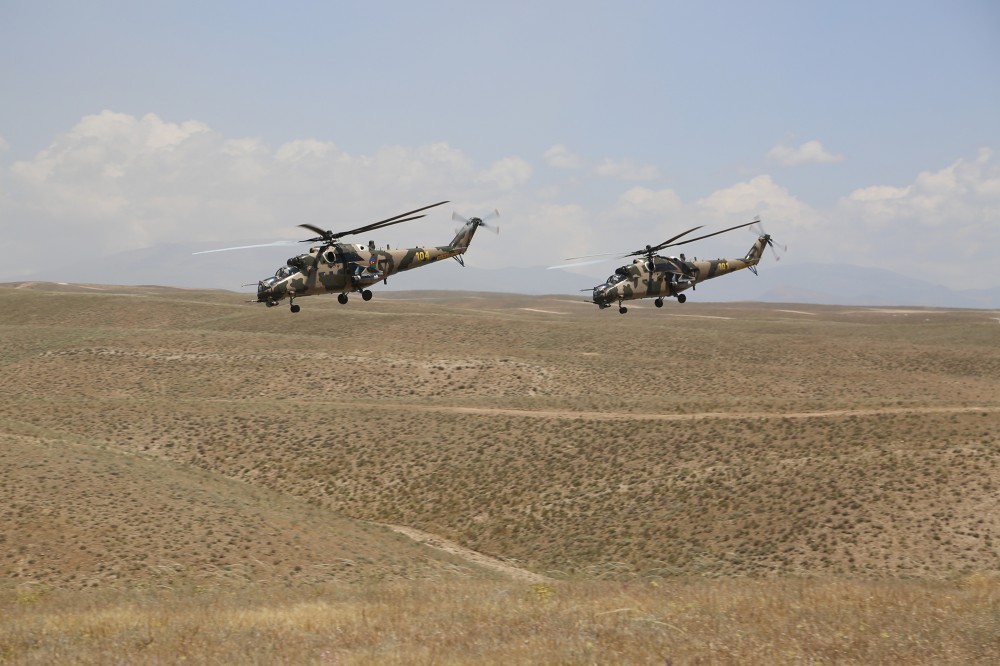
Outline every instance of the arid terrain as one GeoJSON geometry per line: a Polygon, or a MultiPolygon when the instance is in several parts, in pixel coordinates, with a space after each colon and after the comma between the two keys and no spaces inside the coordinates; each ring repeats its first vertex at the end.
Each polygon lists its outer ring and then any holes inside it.
{"type": "Polygon", "coordinates": [[[756,304],[636,303],[625,317],[569,297],[401,291],[342,306],[327,297],[301,299],[299,314],[245,304],[241,295],[217,291],[24,283],[0,285],[0,610],[0,661],[24,663],[129,661],[275,663],[981,663],[1000,660],[1000,315],[989,311],[756,304]]]}

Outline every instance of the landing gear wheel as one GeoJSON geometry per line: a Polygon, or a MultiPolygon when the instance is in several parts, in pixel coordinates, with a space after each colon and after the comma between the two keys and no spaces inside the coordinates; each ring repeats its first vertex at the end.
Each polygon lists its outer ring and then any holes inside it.
{"type": "Polygon", "coordinates": [[[290,304],[290,311],[293,313],[298,313],[300,310],[300,306],[296,304],[292,304],[291,306],[290,304]]]}
{"type": "Polygon", "coordinates": [[[679,303],[684,304],[687,299],[685,294],[677,294],[677,299],[679,303]]]}
{"type": "Polygon", "coordinates": [[[622,314],[626,314],[628,310],[628,308],[624,306],[620,306],[619,309],[619,313],[622,314]]]}
{"type": "Polygon", "coordinates": [[[657,308],[659,308],[663,307],[663,298],[661,297],[655,299],[654,304],[657,308]]]}
{"type": "Polygon", "coordinates": [[[370,290],[366,289],[361,292],[362,297],[364,301],[368,301],[372,299],[373,294],[370,290]]]}
{"type": "Polygon", "coordinates": [[[340,293],[337,298],[339,303],[342,304],[346,304],[348,301],[348,297],[346,293],[340,293]]]}

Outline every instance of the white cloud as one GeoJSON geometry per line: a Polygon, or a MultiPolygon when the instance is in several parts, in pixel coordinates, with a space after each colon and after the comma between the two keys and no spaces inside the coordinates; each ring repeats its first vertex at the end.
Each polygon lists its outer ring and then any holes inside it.
{"type": "Polygon", "coordinates": [[[631,216],[644,214],[651,215],[657,215],[673,213],[680,210],[683,204],[679,196],[671,189],[653,190],[638,185],[626,191],[619,198],[615,208],[618,213],[627,216],[631,216]]]}
{"type": "Polygon", "coordinates": [[[26,246],[36,246],[54,233],[85,256],[99,257],[112,252],[166,242],[289,238],[299,222],[310,222],[325,226],[338,217],[358,224],[466,192],[490,203],[499,188],[515,188],[531,176],[530,164],[517,158],[504,158],[480,173],[465,155],[443,143],[416,147],[388,146],[368,156],[349,156],[333,144],[307,139],[288,142],[274,150],[258,137],[228,138],[199,122],[169,123],[150,113],[142,118],[108,111],[86,117],[29,160],[16,162],[0,174],[0,218],[15,224],[0,257],[6,268],[28,270],[31,261],[23,251],[14,251],[15,239],[30,239],[26,246]]]}
{"type": "Polygon", "coordinates": [[[516,157],[507,157],[496,162],[477,178],[477,182],[494,185],[501,190],[509,190],[525,184],[530,179],[533,169],[527,161],[516,157]]]}
{"type": "Polygon", "coordinates": [[[617,160],[606,158],[595,168],[596,175],[606,178],[625,180],[653,180],[660,177],[660,172],[658,168],[652,165],[637,165],[628,159],[623,159],[617,160]]]}
{"type": "Polygon", "coordinates": [[[208,126],[203,123],[195,121],[189,121],[179,124],[162,122],[155,114],[150,113],[145,115],[140,123],[140,127],[145,147],[151,150],[162,150],[172,148],[181,144],[193,136],[209,132],[208,126]]]}
{"type": "Polygon", "coordinates": [[[849,195],[850,200],[861,202],[867,201],[874,202],[901,199],[905,197],[912,188],[906,187],[902,188],[890,186],[871,186],[856,190],[849,195]]]}
{"type": "Polygon", "coordinates": [[[809,226],[816,221],[817,213],[778,184],[768,175],[760,175],[751,179],[714,192],[708,196],[694,202],[692,206],[700,218],[719,218],[736,223],[741,219],[749,220],[758,215],[764,219],[785,226],[809,226]]]}
{"type": "Polygon", "coordinates": [[[262,139],[258,138],[240,138],[225,141],[222,146],[222,152],[227,155],[233,157],[246,157],[257,156],[262,157],[269,154],[269,149],[262,139]]]}
{"type": "Polygon", "coordinates": [[[544,154],[544,159],[547,165],[555,168],[572,170],[582,168],[584,165],[582,159],[575,155],[564,145],[557,144],[549,148],[544,154]]]}
{"type": "MultiPolygon", "coordinates": [[[[537,177],[529,161],[512,155],[480,167],[459,149],[444,143],[413,146],[387,145],[370,154],[348,154],[333,143],[304,138],[273,147],[254,137],[229,137],[199,122],[169,123],[152,114],[141,117],[105,112],[86,117],[32,158],[0,167],[0,218],[5,242],[0,245],[0,264],[7,276],[36,269],[38,252],[56,238],[79,258],[100,258],[115,251],[173,242],[197,242],[207,248],[298,237],[296,225],[305,222],[328,228],[346,229],[447,198],[452,204],[431,211],[421,223],[397,226],[374,240],[395,246],[446,242],[453,230],[449,208],[470,216],[500,208],[503,235],[482,240],[467,259],[481,267],[553,265],[564,257],[643,246],[701,223],[707,233],[761,216],[767,230],[790,246],[790,261],[834,261],[883,266],[912,274],[922,266],[941,266],[941,257],[969,262],[983,269],[963,277],[967,284],[1000,285],[993,252],[1000,244],[1000,167],[990,150],[915,175],[911,183],[872,184],[845,195],[834,206],[814,209],[766,174],[721,186],[702,198],[685,200],[675,190],[609,182],[580,186],[575,173],[564,173],[563,181],[537,177]]],[[[605,162],[605,175],[651,175],[656,167],[635,167],[626,159],[605,162]]],[[[698,252],[743,252],[743,243],[727,236],[697,244],[698,252]]],[[[937,272],[939,281],[954,280],[937,272]]]]}
{"type": "Polygon", "coordinates": [[[942,170],[921,172],[911,184],[903,187],[887,186],[872,186],[855,190],[839,202],[837,209],[869,231],[885,233],[887,238],[906,247],[910,238],[920,247],[947,251],[950,256],[965,259],[982,258],[987,273],[993,265],[993,259],[987,256],[988,248],[1000,247],[1000,166],[994,161],[991,150],[984,149],[972,160],[961,158],[942,170]]]}
{"type": "Polygon", "coordinates": [[[823,164],[843,161],[844,156],[832,154],[825,150],[821,143],[816,140],[812,140],[795,147],[780,144],[773,147],[767,155],[768,161],[784,166],[797,166],[811,164],[823,164]]]}
{"type": "Polygon", "coordinates": [[[275,160],[290,162],[301,161],[311,159],[322,160],[336,150],[336,146],[331,142],[324,142],[310,139],[308,140],[294,140],[281,145],[275,153],[275,160]]]}

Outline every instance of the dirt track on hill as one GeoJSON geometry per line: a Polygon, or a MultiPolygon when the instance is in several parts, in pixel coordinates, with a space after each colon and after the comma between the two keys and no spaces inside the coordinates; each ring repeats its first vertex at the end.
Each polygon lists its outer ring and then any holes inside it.
{"type": "Polygon", "coordinates": [[[847,416],[865,416],[962,413],[979,412],[1000,412],[1000,406],[889,407],[866,409],[846,409],[806,412],[711,412],[656,414],[617,412],[590,412],[567,410],[525,410],[505,408],[492,408],[449,406],[394,404],[385,407],[403,410],[478,415],[494,415],[539,418],[574,419],[607,421],[614,420],[638,420],[679,421],[703,419],[720,419],[724,420],[789,418],[794,419],[808,419],[847,416]]]}
{"type": "Polygon", "coordinates": [[[476,565],[494,570],[504,574],[515,580],[520,580],[532,583],[547,582],[552,580],[544,576],[506,563],[474,550],[469,549],[439,536],[410,527],[401,525],[384,524],[384,526],[398,533],[402,534],[419,543],[459,557],[476,565]]]}

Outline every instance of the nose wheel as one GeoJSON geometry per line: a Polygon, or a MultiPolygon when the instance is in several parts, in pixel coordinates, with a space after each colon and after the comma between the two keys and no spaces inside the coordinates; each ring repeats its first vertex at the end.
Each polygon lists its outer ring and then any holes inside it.
{"type": "Polygon", "coordinates": [[[343,305],[347,303],[348,301],[348,297],[346,293],[340,293],[337,298],[339,303],[343,305]]]}
{"type": "Polygon", "coordinates": [[[364,301],[369,301],[373,298],[373,294],[370,290],[366,289],[361,292],[362,297],[364,301]]]}
{"type": "Polygon", "coordinates": [[[654,304],[657,308],[659,308],[663,307],[664,302],[662,297],[660,297],[655,299],[654,304]]]}

